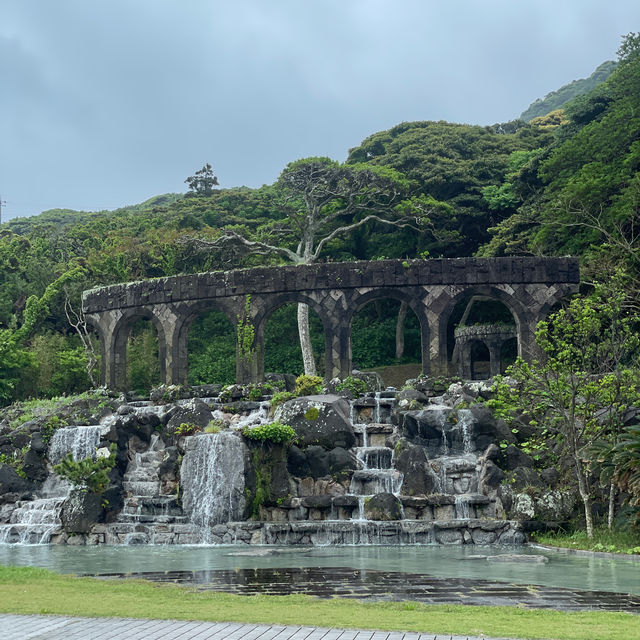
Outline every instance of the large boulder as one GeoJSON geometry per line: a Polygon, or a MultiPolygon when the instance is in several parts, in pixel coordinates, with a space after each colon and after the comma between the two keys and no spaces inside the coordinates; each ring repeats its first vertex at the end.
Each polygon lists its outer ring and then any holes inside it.
{"type": "Polygon", "coordinates": [[[470,410],[473,417],[473,438],[476,451],[484,451],[490,444],[504,442],[511,443],[515,442],[515,438],[505,421],[496,419],[490,409],[485,405],[481,403],[471,405],[470,410]]]}
{"type": "Polygon", "coordinates": [[[403,518],[402,503],[393,493],[379,493],[365,500],[364,510],[364,514],[367,520],[385,521],[400,520],[403,518]]]}
{"type": "Polygon", "coordinates": [[[366,383],[367,391],[374,392],[383,391],[385,387],[384,381],[379,373],[372,371],[361,371],[353,369],[351,376],[366,383]]]}
{"type": "Polygon", "coordinates": [[[403,474],[403,481],[400,493],[406,496],[414,496],[434,494],[438,491],[439,482],[430,465],[424,448],[410,442],[403,437],[397,442],[394,452],[395,468],[403,474]]]}
{"type": "Polygon", "coordinates": [[[356,440],[354,431],[349,418],[350,404],[343,398],[336,395],[318,395],[296,398],[285,402],[276,409],[275,419],[292,427],[298,435],[298,442],[301,447],[317,445],[329,450],[339,447],[346,449],[350,448],[354,445],[356,440]]]}
{"type": "Polygon", "coordinates": [[[212,413],[208,405],[203,401],[197,398],[194,398],[179,406],[172,412],[167,424],[167,431],[174,434],[181,424],[193,424],[204,429],[213,418],[212,413]]]}
{"type": "Polygon", "coordinates": [[[269,507],[278,506],[280,502],[290,497],[292,493],[292,482],[287,469],[287,455],[285,447],[279,444],[263,443],[250,440],[246,442],[244,468],[246,507],[245,517],[257,516],[261,507],[269,507]]]}
{"type": "Polygon", "coordinates": [[[322,477],[331,476],[340,479],[357,468],[357,462],[354,456],[347,450],[341,447],[337,447],[329,451],[318,445],[312,445],[303,449],[294,445],[289,448],[287,463],[287,467],[291,475],[299,478],[310,477],[317,479],[322,477]]]}
{"type": "Polygon", "coordinates": [[[48,472],[44,456],[40,455],[30,448],[25,455],[22,467],[24,473],[27,479],[33,482],[39,483],[44,481],[48,477],[48,472]]]}
{"type": "Polygon", "coordinates": [[[103,496],[85,490],[75,489],[65,501],[62,507],[60,517],[63,530],[67,533],[88,533],[95,524],[104,521],[104,517],[103,496]]]}
{"type": "Polygon", "coordinates": [[[0,502],[4,501],[8,495],[14,498],[12,501],[29,497],[33,494],[35,487],[33,483],[19,476],[15,469],[9,465],[0,463],[0,502]]]}

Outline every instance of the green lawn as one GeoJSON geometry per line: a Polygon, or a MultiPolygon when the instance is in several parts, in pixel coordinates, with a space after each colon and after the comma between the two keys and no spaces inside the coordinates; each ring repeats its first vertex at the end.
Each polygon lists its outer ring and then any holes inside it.
{"type": "Polygon", "coordinates": [[[57,614],[83,616],[108,616],[266,623],[389,630],[423,631],[437,633],[501,636],[531,639],[578,640],[629,640],[640,636],[640,617],[624,613],[598,612],[568,613],[512,607],[432,606],[410,602],[388,603],[371,603],[337,599],[321,600],[299,595],[285,596],[241,596],[202,591],[178,586],[138,581],[110,581],[61,575],[42,569],[10,567],[0,567],[0,613],[57,614]]]}
{"type": "Polygon", "coordinates": [[[542,544],[565,548],[625,554],[640,554],[640,534],[627,531],[611,531],[605,527],[595,527],[593,538],[588,538],[585,530],[578,530],[570,533],[564,532],[541,534],[535,534],[535,541],[542,544]]]}

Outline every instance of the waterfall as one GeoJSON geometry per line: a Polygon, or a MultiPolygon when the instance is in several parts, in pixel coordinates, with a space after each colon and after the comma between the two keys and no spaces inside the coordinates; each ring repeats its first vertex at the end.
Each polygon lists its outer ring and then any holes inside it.
{"type": "Polygon", "coordinates": [[[51,440],[49,450],[49,459],[52,465],[60,462],[68,453],[72,453],[73,457],[76,461],[91,457],[95,459],[96,451],[99,445],[103,427],[99,426],[80,426],[76,427],[66,427],[57,429],[54,434],[51,440]]]}
{"type": "Polygon", "coordinates": [[[374,410],[373,423],[381,423],[381,413],[380,392],[376,392],[374,399],[375,401],[374,410]]]}
{"type": "Polygon", "coordinates": [[[460,409],[458,412],[458,424],[462,432],[463,446],[464,453],[468,454],[473,452],[473,444],[471,438],[471,430],[474,420],[473,413],[468,409],[460,409]]]}
{"type": "Polygon", "coordinates": [[[60,529],[59,512],[70,491],[70,484],[54,475],[50,475],[42,486],[40,493],[42,497],[29,501],[19,501],[7,524],[0,524],[0,544],[48,544],[52,534],[60,529]]]}
{"type": "Polygon", "coordinates": [[[455,495],[455,512],[456,518],[461,519],[470,519],[470,497],[467,495],[455,495]]]}
{"type": "Polygon", "coordinates": [[[245,504],[244,491],[244,448],[239,436],[227,430],[217,434],[199,434],[185,439],[185,452],[181,469],[182,503],[190,522],[197,526],[200,531],[201,541],[206,543],[210,540],[209,529],[214,525],[242,519],[245,504]]]}

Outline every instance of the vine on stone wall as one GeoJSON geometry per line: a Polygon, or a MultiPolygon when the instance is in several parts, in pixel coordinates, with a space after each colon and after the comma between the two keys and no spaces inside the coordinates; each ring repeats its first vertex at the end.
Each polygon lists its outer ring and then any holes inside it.
{"type": "Polygon", "coordinates": [[[255,353],[254,343],[255,335],[255,329],[250,316],[250,311],[251,297],[248,293],[245,297],[245,304],[243,313],[238,316],[237,333],[237,340],[239,353],[239,357],[246,363],[250,363],[255,353]]]}

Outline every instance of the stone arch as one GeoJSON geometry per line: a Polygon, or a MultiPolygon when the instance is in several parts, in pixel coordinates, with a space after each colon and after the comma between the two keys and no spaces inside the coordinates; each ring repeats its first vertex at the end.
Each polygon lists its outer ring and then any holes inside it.
{"type": "Polygon", "coordinates": [[[421,298],[425,291],[393,287],[383,287],[369,290],[365,292],[358,292],[350,299],[348,310],[343,320],[347,331],[349,362],[350,368],[352,363],[351,342],[351,332],[354,316],[366,305],[376,300],[387,298],[405,302],[417,317],[419,323],[421,335],[421,356],[422,372],[427,375],[430,371],[429,347],[430,331],[428,320],[424,312],[424,308],[421,298]]]}
{"type": "Polygon", "coordinates": [[[301,291],[293,291],[257,297],[252,301],[255,305],[256,314],[253,319],[255,331],[255,341],[257,352],[257,367],[259,380],[264,380],[264,363],[265,351],[264,340],[266,324],[274,312],[285,305],[302,303],[308,305],[320,319],[324,335],[324,368],[326,376],[330,376],[333,369],[333,361],[331,355],[332,338],[334,334],[334,327],[326,307],[318,297],[301,291]]]}
{"type": "Polygon", "coordinates": [[[206,299],[182,304],[177,307],[177,318],[174,329],[172,343],[171,374],[171,382],[175,384],[188,384],[188,339],[192,324],[201,315],[213,311],[219,311],[227,317],[233,326],[237,327],[237,317],[240,312],[228,299],[206,299]]]}
{"type": "Polygon", "coordinates": [[[157,331],[158,347],[158,354],[160,366],[160,377],[162,381],[167,381],[167,337],[162,321],[151,308],[147,307],[125,308],[113,329],[112,340],[112,347],[110,355],[112,359],[110,370],[111,384],[113,388],[126,390],[126,349],[129,336],[129,331],[135,321],[142,319],[147,319],[151,321],[157,331]]]}
{"type": "Polygon", "coordinates": [[[539,322],[547,319],[549,315],[560,308],[563,302],[576,293],[576,290],[571,290],[566,287],[558,287],[558,291],[554,292],[553,295],[549,295],[546,301],[540,307],[537,313],[533,330],[534,330],[539,322]]]}
{"type": "Polygon", "coordinates": [[[494,299],[502,303],[510,312],[515,322],[518,347],[518,355],[522,354],[524,345],[528,345],[530,326],[533,320],[532,315],[522,303],[514,294],[504,290],[499,285],[493,286],[482,285],[480,286],[469,286],[462,288],[456,293],[450,297],[437,318],[437,333],[440,337],[438,359],[441,370],[447,371],[449,360],[449,338],[447,330],[454,309],[458,303],[465,299],[476,295],[494,299]]]}

